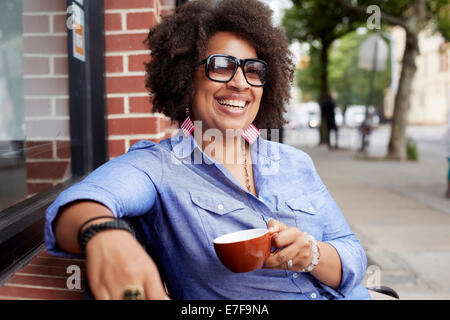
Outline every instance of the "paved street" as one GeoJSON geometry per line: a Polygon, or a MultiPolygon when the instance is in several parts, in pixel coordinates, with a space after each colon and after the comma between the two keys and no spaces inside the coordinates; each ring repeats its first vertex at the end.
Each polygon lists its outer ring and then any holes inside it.
{"type": "Polygon", "coordinates": [[[310,154],[323,181],[342,210],[352,228],[365,247],[370,265],[377,265],[381,270],[381,284],[394,288],[403,299],[450,299],[450,275],[448,271],[450,264],[450,201],[443,197],[446,186],[447,161],[444,157],[442,140],[446,127],[410,127],[407,133],[418,142],[420,161],[403,163],[376,159],[384,156],[389,136],[389,127],[383,126],[374,133],[368,158],[364,158],[356,152],[359,146],[359,139],[355,130],[343,128],[340,133],[339,141],[344,150],[330,151],[325,147],[315,147],[318,138],[315,130],[287,131],[285,142],[299,147],[310,154]]]}

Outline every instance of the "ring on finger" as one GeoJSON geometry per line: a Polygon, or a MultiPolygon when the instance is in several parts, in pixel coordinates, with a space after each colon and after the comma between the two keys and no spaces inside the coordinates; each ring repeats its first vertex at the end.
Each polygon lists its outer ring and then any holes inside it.
{"type": "Polygon", "coordinates": [[[292,268],[293,264],[293,263],[292,259],[290,259],[285,263],[287,264],[287,268],[289,269],[292,268]]]}
{"type": "Polygon", "coordinates": [[[129,286],[125,288],[122,295],[123,296],[123,300],[144,300],[146,299],[145,295],[141,289],[139,287],[135,286],[129,286]]]}

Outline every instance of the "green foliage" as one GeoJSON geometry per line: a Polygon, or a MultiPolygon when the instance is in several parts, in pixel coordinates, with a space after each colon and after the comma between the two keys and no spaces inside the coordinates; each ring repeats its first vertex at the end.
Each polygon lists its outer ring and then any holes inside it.
{"type": "Polygon", "coordinates": [[[362,15],[354,13],[344,8],[335,1],[323,0],[304,0],[302,1],[294,0],[293,5],[290,9],[286,10],[282,22],[289,40],[291,41],[295,39],[301,42],[308,42],[317,47],[325,44],[330,44],[335,40],[361,25],[362,15]],[[317,40],[317,44],[313,43],[317,40]]]}
{"type": "Polygon", "coordinates": [[[407,149],[407,159],[410,161],[418,161],[419,159],[418,149],[417,142],[413,139],[411,137],[407,137],[407,145],[406,143],[407,149]]]}
{"type": "MultiPolygon", "coordinates": [[[[372,34],[361,35],[355,32],[351,32],[335,42],[329,51],[329,61],[328,70],[330,91],[336,94],[336,104],[342,108],[348,105],[366,105],[370,87],[369,82],[371,71],[367,70],[363,70],[358,67],[359,49],[361,43],[372,34]]],[[[310,52],[311,62],[308,68],[296,71],[296,84],[301,89],[303,101],[318,101],[318,97],[320,85],[318,76],[320,69],[320,58],[319,51],[312,46],[310,52]]],[[[390,61],[388,60],[386,70],[377,72],[375,79],[373,99],[372,104],[379,107],[383,106],[384,93],[384,89],[390,85],[390,61]]]]}
{"type": "Polygon", "coordinates": [[[301,89],[301,97],[302,101],[319,101],[320,87],[320,79],[319,75],[321,70],[320,57],[320,51],[314,47],[310,47],[309,53],[310,57],[310,63],[308,67],[304,69],[296,69],[296,83],[297,87],[301,89]]]}
{"type": "MultiPolygon", "coordinates": [[[[371,70],[363,70],[358,67],[359,52],[359,48],[363,41],[371,35],[371,33],[361,35],[355,32],[352,32],[336,41],[330,51],[330,62],[328,70],[331,91],[337,94],[336,103],[344,108],[348,105],[366,105],[370,88],[369,80],[372,72],[371,70]]],[[[390,85],[390,60],[388,59],[385,70],[376,72],[374,86],[374,90],[371,104],[379,108],[383,105],[384,95],[384,90],[390,85]]]]}

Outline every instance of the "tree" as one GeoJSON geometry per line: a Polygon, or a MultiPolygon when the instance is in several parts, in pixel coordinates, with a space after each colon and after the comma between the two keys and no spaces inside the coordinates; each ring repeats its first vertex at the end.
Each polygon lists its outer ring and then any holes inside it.
{"type": "MultiPolygon", "coordinates": [[[[336,96],[336,105],[340,106],[344,112],[347,105],[365,105],[370,88],[368,80],[372,71],[358,68],[359,49],[362,42],[371,35],[371,33],[361,34],[353,31],[340,38],[335,41],[329,50],[329,55],[328,78],[330,91],[336,96]]],[[[317,75],[320,71],[320,51],[311,45],[309,52],[309,64],[300,66],[296,73],[296,85],[302,89],[302,99],[306,101],[315,100],[316,102],[319,95],[320,83],[319,79],[317,75]]],[[[374,86],[373,105],[379,108],[383,105],[384,95],[384,89],[389,86],[390,78],[390,64],[388,63],[386,69],[377,73],[374,86]]]]}
{"type": "Polygon", "coordinates": [[[285,11],[282,23],[286,30],[287,36],[290,41],[297,40],[301,42],[309,42],[317,52],[320,58],[319,73],[319,87],[318,100],[321,107],[322,118],[320,132],[320,144],[326,143],[328,138],[328,126],[323,116],[329,112],[334,113],[334,110],[324,110],[326,107],[325,101],[329,91],[328,68],[329,61],[328,54],[329,49],[334,41],[347,33],[356,29],[362,20],[360,13],[356,13],[340,5],[336,1],[322,0],[294,0],[291,8],[285,11]]]}
{"type": "Polygon", "coordinates": [[[415,61],[419,53],[418,36],[421,31],[428,27],[433,28],[441,33],[447,40],[450,39],[450,30],[449,26],[450,14],[450,5],[448,0],[359,0],[350,2],[346,0],[337,0],[342,6],[356,13],[362,13],[366,12],[368,6],[377,6],[380,10],[379,18],[384,22],[388,24],[402,27],[406,33],[406,39],[405,48],[402,61],[402,69],[399,82],[398,91],[395,98],[391,134],[388,149],[388,158],[395,160],[405,161],[407,158],[407,144],[406,137],[407,113],[409,106],[412,83],[417,69],[415,61]]]}
{"type": "MultiPolygon", "coordinates": [[[[337,93],[336,103],[344,108],[348,105],[366,105],[370,89],[370,85],[369,81],[372,71],[360,69],[358,65],[360,47],[363,41],[373,34],[369,33],[365,34],[359,34],[356,32],[352,32],[335,41],[331,50],[330,58],[329,75],[330,87],[332,91],[337,93]]],[[[383,104],[385,88],[389,86],[390,78],[390,65],[388,62],[385,71],[378,71],[375,78],[372,104],[380,110],[383,104]]]]}

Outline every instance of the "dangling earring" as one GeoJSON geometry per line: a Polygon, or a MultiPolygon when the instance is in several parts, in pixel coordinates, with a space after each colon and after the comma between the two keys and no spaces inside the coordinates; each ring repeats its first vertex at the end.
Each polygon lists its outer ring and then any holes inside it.
{"type": "Polygon", "coordinates": [[[242,136],[246,139],[249,144],[252,144],[258,137],[261,133],[252,123],[242,134],[242,136]]]}
{"type": "Polygon", "coordinates": [[[182,130],[186,138],[188,138],[191,134],[194,129],[194,125],[189,116],[189,114],[190,110],[188,106],[185,110],[186,112],[186,119],[182,122],[181,127],[182,130]]]}

